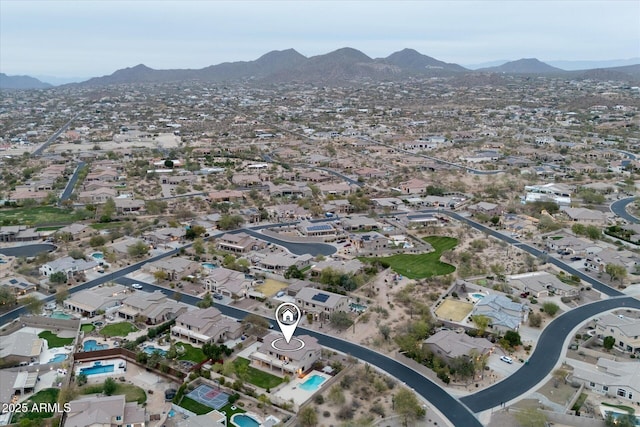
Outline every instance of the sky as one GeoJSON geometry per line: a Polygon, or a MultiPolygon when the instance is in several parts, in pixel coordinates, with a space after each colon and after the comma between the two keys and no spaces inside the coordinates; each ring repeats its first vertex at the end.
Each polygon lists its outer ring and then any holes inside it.
{"type": "Polygon", "coordinates": [[[594,1],[583,0],[433,1],[218,1],[86,0],[62,1],[0,0],[0,71],[10,75],[44,75],[62,77],[89,77],[107,75],[119,69],[144,64],[154,69],[200,68],[224,62],[253,60],[270,51],[293,48],[307,57],[327,53],[343,47],[355,48],[373,58],[385,57],[404,48],[411,48],[440,60],[464,65],[499,60],[512,60],[534,57],[544,61],[561,60],[604,60],[640,57],[640,0],[616,0],[594,1]]]}

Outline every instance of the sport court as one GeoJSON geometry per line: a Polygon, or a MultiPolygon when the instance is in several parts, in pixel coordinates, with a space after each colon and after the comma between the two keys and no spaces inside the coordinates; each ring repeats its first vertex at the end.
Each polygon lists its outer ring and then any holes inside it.
{"type": "Polygon", "coordinates": [[[213,388],[207,385],[202,384],[186,395],[188,397],[204,405],[212,408],[218,410],[225,406],[228,402],[229,395],[219,390],[213,388]]]}
{"type": "Polygon", "coordinates": [[[463,320],[473,309],[473,304],[466,302],[462,301],[458,301],[450,299],[445,299],[441,304],[435,311],[436,316],[439,318],[451,321],[459,322],[463,320]]]}

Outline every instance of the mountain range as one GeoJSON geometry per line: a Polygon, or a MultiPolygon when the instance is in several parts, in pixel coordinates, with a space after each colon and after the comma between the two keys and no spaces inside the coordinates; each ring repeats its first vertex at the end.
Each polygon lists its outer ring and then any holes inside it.
{"type": "MultiPolygon", "coordinates": [[[[517,74],[559,76],[571,78],[586,78],[629,81],[640,81],[640,64],[629,65],[617,67],[567,71],[550,65],[533,58],[521,59],[504,63],[500,65],[471,70],[457,64],[444,62],[410,49],[406,49],[393,53],[385,58],[372,58],[358,50],[347,47],[322,55],[306,57],[293,49],[270,52],[253,61],[227,62],[198,69],[180,69],[158,70],[150,68],[142,64],[119,70],[110,75],[92,78],[83,82],[69,84],[64,86],[96,87],[116,84],[155,83],[178,81],[224,82],[243,81],[266,83],[297,82],[315,84],[335,84],[358,80],[399,80],[413,77],[430,76],[463,76],[469,74],[517,74]]],[[[0,88],[9,89],[46,88],[52,86],[27,76],[7,76],[2,73],[0,80],[0,88]]]]}

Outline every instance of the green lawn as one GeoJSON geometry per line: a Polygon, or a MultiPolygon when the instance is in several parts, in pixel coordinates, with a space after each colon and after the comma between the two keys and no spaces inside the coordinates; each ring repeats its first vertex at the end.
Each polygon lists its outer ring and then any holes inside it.
{"type": "MultiPolygon", "coordinates": [[[[145,403],[147,399],[146,392],[141,388],[135,385],[116,382],[116,388],[113,395],[125,395],[126,402],[136,402],[140,404],[145,403]]],[[[98,384],[88,385],[80,389],[80,394],[93,394],[102,393],[103,387],[103,383],[98,384]]]]}
{"type": "Polygon", "coordinates": [[[231,416],[237,413],[245,413],[246,411],[237,406],[237,402],[233,404],[233,405],[229,403],[221,408],[220,411],[226,413],[227,420],[227,424],[228,426],[232,425],[230,421],[231,416]],[[231,406],[236,406],[236,409],[232,409],[231,406]]]}
{"type": "Polygon", "coordinates": [[[71,344],[75,338],[61,338],[57,336],[57,335],[50,331],[44,331],[37,335],[41,338],[46,340],[49,348],[53,348],[62,347],[71,344]]]}
{"type": "Polygon", "coordinates": [[[113,222],[99,223],[94,223],[90,225],[90,227],[97,230],[114,229],[119,228],[123,225],[121,222],[117,221],[111,221],[113,222]]]}
{"type": "Polygon", "coordinates": [[[177,347],[181,346],[184,347],[184,353],[178,353],[178,360],[187,360],[191,361],[195,363],[199,363],[206,359],[206,357],[203,352],[201,348],[195,347],[187,343],[180,342],[176,344],[177,347]]]}
{"type": "Polygon", "coordinates": [[[87,333],[92,332],[94,329],[95,331],[95,326],[92,324],[83,324],[81,327],[81,331],[87,333]]]}
{"type": "Polygon", "coordinates": [[[265,389],[269,388],[273,388],[282,383],[283,379],[281,378],[250,366],[250,360],[239,357],[233,362],[237,372],[238,368],[242,366],[246,366],[246,381],[257,386],[265,389]]]}
{"type": "Polygon", "coordinates": [[[119,323],[110,324],[105,326],[100,330],[100,334],[108,337],[112,337],[117,336],[124,337],[128,335],[129,333],[138,331],[138,329],[132,324],[128,322],[121,322],[119,323]]]}
{"type": "Polygon", "coordinates": [[[457,244],[458,240],[454,238],[441,236],[430,236],[423,239],[434,247],[434,252],[423,254],[398,254],[386,257],[360,257],[359,260],[371,262],[377,260],[387,262],[395,272],[411,279],[419,279],[449,274],[455,271],[455,266],[440,261],[440,257],[443,252],[454,248],[457,244]]]}
{"type": "Polygon", "coordinates": [[[0,223],[20,224],[36,226],[42,224],[63,224],[72,223],[84,219],[82,215],[73,210],[49,206],[37,206],[26,208],[27,207],[7,209],[0,209],[0,223]]]}
{"type": "Polygon", "coordinates": [[[194,400],[186,396],[185,395],[179,405],[180,406],[198,415],[206,414],[212,411],[213,409],[194,400]]]}
{"type": "MultiPolygon", "coordinates": [[[[26,401],[30,408],[32,404],[49,403],[53,404],[57,402],[60,389],[54,388],[48,388],[40,391],[26,401]]],[[[32,412],[30,411],[26,413],[14,413],[11,422],[16,423],[23,418],[32,419],[30,420],[36,419],[49,418],[53,416],[54,412],[42,412],[36,411],[32,412]]]]}

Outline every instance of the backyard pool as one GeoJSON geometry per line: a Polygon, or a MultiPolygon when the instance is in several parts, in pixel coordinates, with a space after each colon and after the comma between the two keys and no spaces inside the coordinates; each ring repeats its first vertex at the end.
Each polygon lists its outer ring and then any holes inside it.
{"type": "Polygon", "coordinates": [[[88,340],[84,342],[83,346],[83,350],[86,352],[90,351],[94,351],[106,349],[109,347],[107,344],[97,344],[97,341],[92,339],[93,340],[88,340]]]}
{"type": "Polygon", "coordinates": [[[359,313],[364,312],[368,306],[360,304],[356,303],[351,303],[349,306],[351,310],[359,313]]]}
{"type": "Polygon", "coordinates": [[[300,388],[307,391],[316,391],[325,380],[325,378],[319,375],[313,375],[300,385],[300,388]]]}
{"type": "Polygon", "coordinates": [[[60,354],[56,354],[53,358],[48,361],[48,363],[58,363],[63,361],[67,359],[68,357],[68,355],[63,353],[58,353],[60,354]]]}
{"type": "Polygon", "coordinates": [[[217,265],[216,265],[212,263],[202,263],[203,268],[212,269],[218,268],[217,265]]]}
{"type": "Polygon", "coordinates": [[[96,362],[97,364],[93,366],[80,369],[80,374],[84,374],[87,376],[95,375],[99,374],[112,373],[114,372],[114,364],[104,365],[98,364],[101,362],[96,362]]]}
{"type": "Polygon", "coordinates": [[[104,257],[103,253],[99,252],[94,252],[96,253],[92,253],[91,256],[92,257],[97,260],[102,260],[104,257]]]}
{"type": "Polygon", "coordinates": [[[70,319],[74,318],[72,316],[60,311],[55,311],[48,317],[55,319],[70,319]]]}
{"type": "Polygon", "coordinates": [[[252,417],[248,415],[244,414],[234,414],[231,418],[231,424],[235,426],[242,427],[260,427],[261,424],[252,417]]]}
{"type": "Polygon", "coordinates": [[[481,299],[485,297],[485,295],[480,293],[474,293],[470,295],[473,295],[471,296],[477,299],[481,299]]]}
{"type": "Polygon", "coordinates": [[[167,352],[167,351],[155,347],[151,345],[147,345],[149,346],[144,347],[143,351],[148,354],[150,355],[156,353],[156,352],[160,354],[162,357],[166,356],[167,352]]]}

